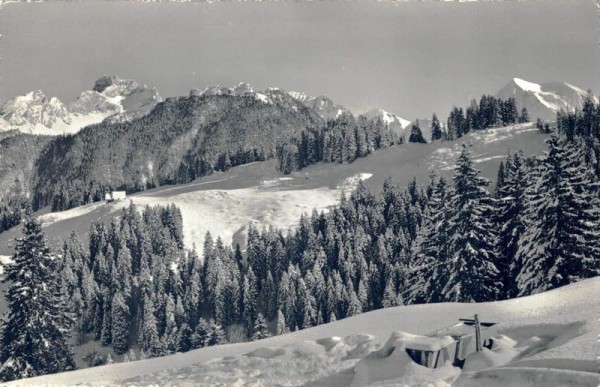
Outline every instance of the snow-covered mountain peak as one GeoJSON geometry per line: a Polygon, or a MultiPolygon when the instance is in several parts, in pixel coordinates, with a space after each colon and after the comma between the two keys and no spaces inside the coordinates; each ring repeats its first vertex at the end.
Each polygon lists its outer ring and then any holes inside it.
{"type": "Polygon", "coordinates": [[[410,125],[411,121],[405,119],[399,116],[381,109],[373,109],[364,114],[369,118],[380,118],[387,126],[394,125],[399,125],[403,130],[410,125]]]}
{"type": "Polygon", "coordinates": [[[513,78],[510,82],[499,91],[496,96],[503,99],[514,98],[519,110],[526,108],[532,121],[540,117],[543,120],[552,120],[556,119],[556,112],[560,110],[570,111],[576,108],[580,108],[587,94],[585,91],[580,88],[564,82],[548,82],[539,84],[519,78],[513,78]]]}
{"type": "Polygon", "coordinates": [[[242,82],[241,82],[234,86],[233,89],[234,95],[239,96],[245,95],[247,94],[251,94],[255,93],[253,88],[250,84],[242,82]]]}
{"type": "Polygon", "coordinates": [[[513,81],[514,83],[525,91],[537,92],[541,92],[541,85],[531,82],[518,78],[514,78],[513,81]]]}
{"type": "Polygon", "coordinates": [[[545,120],[555,120],[556,112],[562,109],[567,111],[581,107],[584,99],[587,93],[580,88],[563,82],[548,82],[540,84],[529,81],[519,78],[514,78],[497,93],[497,97],[504,99],[511,98],[515,98],[518,109],[527,108],[530,118],[534,120],[538,118],[545,120]]]}
{"type": "Polygon", "coordinates": [[[9,130],[20,126],[29,125],[40,125],[49,127],[60,121],[66,124],[70,123],[69,113],[67,107],[56,97],[49,98],[40,90],[36,90],[28,93],[22,96],[18,96],[8,101],[0,107],[0,130],[9,130]]]}
{"type": "Polygon", "coordinates": [[[310,108],[314,109],[324,120],[328,120],[335,119],[346,113],[351,114],[350,110],[343,106],[335,103],[329,98],[323,95],[315,97],[306,94],[302,92],[290,91],[287,94],[299,102],[310,108]]]}
{"type": "Polygon", "coordinates": [[[52,135],[74,133],[86,126],[98,123],[108,118],[114,121],[124,121],[144,114],[162,100],[156,88],[144,85],[134,80],[124,79],[110,75],[105,75],[96,81],[91,90],[83,91],[76,100],[67,105],[55,97],[48,98],[41,90],[32,91],[22,96],[18,96],[8,101],[0,107],[0,131],[14,130],[34,134],[52,135]]]}
{"type": "Polygon", "coordinates": [[[124,97],[116,97],[110,98],[102,93],[93,90],[91,91],[83,91],[80,95],[74,102],[69,105],[69,109],[71,113],[76,114],[84,115],[94,111],[101,111],[117,113],[123,109],[120,103],[124,97]]]}
{"type": "Polygon", "coordinates": [[[293,98],[299,101],[299,102],[303,102],[303,103],[307,101],[314,100],[315,98],[316,97],[309,96],[303,92],[289,91],[288,94],[293,98]]]}

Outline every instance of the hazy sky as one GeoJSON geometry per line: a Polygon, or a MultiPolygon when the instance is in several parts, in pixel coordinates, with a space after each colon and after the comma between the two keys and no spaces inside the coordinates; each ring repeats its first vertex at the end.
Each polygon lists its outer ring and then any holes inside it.
{"type": "Polygon", "coordinates": [[[0,11],[1,52],[0,75],[0,100],[41,88],[48,96],[57,96],[66,102],[72,101],[82,90],[90,89],[95,79],[106,73],[132,78],[157,87],[163,96],[184,95],[192,88],[202,88],[210,84],[232,85],[244,80],[260,90],[273,85],[314,95],[324,94],[358,112],[378,106],[409,119],[430,116],[433,110],[444,116],[453,104],[462,105],[484,93],[494,93],[514,76],[537,82],[560,80],[600,92],[600,57],[598,45],[599,22],[593,0],[537,1],[469,3],[421,3],[331,2],[144,4],[133,2],[106,2],[23,4],[10,4],[0,11]]]}

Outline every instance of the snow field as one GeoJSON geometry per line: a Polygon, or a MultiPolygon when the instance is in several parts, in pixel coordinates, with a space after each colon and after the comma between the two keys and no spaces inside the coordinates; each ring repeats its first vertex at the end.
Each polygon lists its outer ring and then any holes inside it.
{"type": "Polygon", "coordinates": [[[98,367],[14,382],[13,385],[33,384],[136,385],[180,385],[189,384],[202,386],[261,385],[359,386],[366,385],[389,386],[447,386],[451,383],[457,386],[583,386],[596,387],[600,378],[597,367],[597,321],[600,311],[597,295],[600,291],[600,278],[594,278],[540,294],[500,302],[458,304],[450,303],[403,306],[378,310],[316,327],[254,342],[216,346],[165,357],[98,367]],[[477,312],[483,320],[499,322],[499,334],[495,337],[493,349],[470,355],[463,371],[447,365],[434,371],[409,361],[398,338],[406,334],[393,333],[399,331],[422,334],[454,324],[460,317],[468,317],[477,312]],[[386,346],[379,345],[390,337],[386,346]],[[386,356],[392,346],[394,351],[386,356]]]}
{"type": "Polygon", "coordinates": [[[219,235],[226,244],[239,243],[244,248],[245,242],[245,231],[248,224],[252,223],[260,228],[272,226],[282,229],[294,227],[302,214],[310,214],[313,209],[326,212],[332,206],[339,202],[342,192],[349,194],[355,189],[359,181],[369,179],[373,174],[361,173],[346,179],[335,189],[324,187],[313,189],[276,189],[281,183],[293,179],[288,177],[262,181],[259,186],[230,190],[218,189],[197,191],[166,197],[147,196],[143,194],[132,196],[122,205],[128,205],[129,201],[139,205],[164,205],[175,204],[181,209],[183,217],[184,243],[189,248],[195,247],[198,252],[202,251],[205,235],[208,230],[215,240],[219,235]]]}
{"type": "Polygon", "coordinates": [[[456,161],[461,152],[463,144],[478,152],[473,152],[473,162],[476,164],[506,157],[506,154],[500,154],[490,155],[490,145],[495,144],[509,143],[515,138],[524,133],[537,131],[534,125],[530,123],[518,124],[504,127],[490,128],[483,130],[475,130],[471,132],[454,142],[441,143],[448,146],[440,147],[432,152],[428,165],[430,170],[450,170],[454,169],[456,161]]]}
{"type": "Polygon", "coordinates": [[[78,207],[66,211],[58,212],[53,212],[42,215],[37,218],[42,223],[42,227],[46,227],[55,223],[63,221],[69,219],[71,219],[86,215],[100,208],[106,204],[103,201],[94,203],[78,207]]]}

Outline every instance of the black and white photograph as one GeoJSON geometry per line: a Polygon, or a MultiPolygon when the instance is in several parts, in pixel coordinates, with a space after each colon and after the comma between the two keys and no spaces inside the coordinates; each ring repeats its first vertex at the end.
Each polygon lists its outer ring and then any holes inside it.
{"type": "Polygon", "coordinates": [[[379,0],[149,0],[0,0],[0,386],[207,386],[599,387],[600,383],[600,0],[411,1],[379,0]]]}

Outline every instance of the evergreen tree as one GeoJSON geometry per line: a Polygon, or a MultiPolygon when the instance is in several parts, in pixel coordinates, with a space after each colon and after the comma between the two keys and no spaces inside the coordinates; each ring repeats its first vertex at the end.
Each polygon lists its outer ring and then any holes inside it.
{"type": "Polygon", "coordinates": [[[193,332],[187,323],[183,323],[180,328],[177,334],[177,352],[186,352],[192,349],[192,336],[193,332]]]}
{"type": "Polygon", "coordinates": [[[177,349],[177,340],[178,336],[177,331],[176,317],[175,310],[176,310],[175,303],[172,296],[170,295],[166,297],[165,311],[164,314],[164,332],[162,336],[162,345],[165,350],[169,353],[174,353],[177,349]]]}
{"type": "Polygon", "coordinates": [[[427,143],[427,142],[424,138],[421,131],[418,120],[416,120],[413,124],[411,129],[411,133],[409,138],[409,142],[414,143],[427,143]]]}
{"type": "Polygon", "coordinates": [[[254,341],[260,340],[271,336],[268,329],[267,323],[262,314],[258,312],[258,315],[254,324],[252,337],[250,338],[254,341]]]}
{"type": "Polygon", "coordinates": [[[192,348],[196,349],[208,346],[210,330],[210,326],[208,322],[204,319],[200,318],[198,323],[192,336],[192,348]]]}
{"type": "Polygon", "coordinates": [[[270,270],[268,270],[266,280],[263,287],[262,292],[263,294],[265,314],[268,319],[272,319],[276,317],[277,311],[277,290],[270,270]]]}
{"type": "MultiPolygon", "coordinates": [[[[505,183],[505,169],[504,162],[501,161],[498,170],[496,182],[496,196],[498,199],[499,195],[499,191],[504,187],[505,183]]],[[[508,164],[508,159],[507,162],[508,164]]]]}
{"type": "Polygon", "coordinates": [[[250,337],[256,319],[257,311],[257,295],[256,278],[251,268],[250,267],[244,279],[242,291],[242,316],[246,329],[250,337]]]}
{"type": "Polygon", "coordinates": [[[522,153],[518,152],[507,158],[505,166],[501,170],[502,179],[498,181],[496,189],[497,202],[497,213],[496,218],[498,234],[498,249],[499,257],[497,264],[504,286],[506,297],[514,297],[516,293],[516,275],[519,269],[519,265],[516,261],[516,255],[519,239],[524,231],[524,221],[525,189],[527,185],[527,177],[522,153]]]}
{"type": "Polygon", "coordinates": [[[130,317],[129,308],[126,304],[120,292],[115,294],[112,300],[112,314],[111,318],[112,324],[112,342],[115,353],[119,355],[125,353],[128,349],[128,339],[130,332],[130,317]]]}
{"type": "Polygon", "coordinates": [[[154,357],[162,355],[162,349],[158,333],[156,319],[152,302],[147,296],[144,300],[144,316],[141,337],[140,348],[146,357],[154,357]]]}
{"type": "Polygon", "coordinates": [[[56,258],[51,253],[46,244],[40,223],[31,215],[24,225],[22,238],[18,239],[13,257],[13,263],[6,267],[4,282],[11,284],[6,293],[6,299],[9,309],[8,316],[2,325],[0,356],[0,382],[71,370],[75,368],[72,352],[68,343],[69,339],[68,334],[72,321],[66,310],[66,295],[60,293],[56,258]]]}
{"type": "Polygon", "coordinates": [[[445,301],[479,302],[494,300],[499,297],[502,284],[498,279],[499,273],[495,263],[497,258],[496,249],[496,236],[492,220],[493,210],[492,201],[485,187],[488,183],[486,179],[478,176],[479,171],[474,170],[469,151],[465,147],[458,159],[455,171],[453,196],[450,201],[453,213],[449,221],[450,276],[442,291],[445,301]]]}
{"type": "Polygon", "coordinates": [[[124,355],[122,363],[123,362],[130,362],[138,360],[135,352],[133,348],[130,348],[128,352],[124,355]]]}
{"type": "Polygon", "coordinates": [[[524,106],[521,111],[521,113],[518,120],[519,123],[526,123],[530,121],[529,115],[527,110],[524,106]]]}
{"type": "Polygon", "coordinates": [[[112,321],[111,319],[112,315],[111,310],[112,304],[109,290],[105,288],[103,292],[103,299],[104,303],[102,324],[100,337],[102,344],[106,346],[111,344],[112,340],[112,321]]]}
{"type": "Polygon", "coordinates": [[[284,334],[289,332],[289,329],[286,324],[285,317],[282,312],[280,308],[279,310],[278,308],[277,315],[276,335],[279,335],[284,334]]]}
{"type": "Polygon", "coordinates": [[[434,113],[433,113],[431,125],[431,141],[434,141],[442,139],[443,135],[443,133],[441,125],[439,120],[436,114],[434,113]]]}
{"type": "MultiPolygon", "coordinates": [[[[451,274],[450,267],[450,243],[451,231],[449,222],[453,211],[450,204],[451,191],[447,186],[447,181],[440,177],[437,181],[433,182],[432,194],[429,200],[425,220],[416,241],[415,258],[412,263],[410,271],[409,286],[407,297],[408,303],[416,303],[439,302],[445,301],[443,289],[451,274]]],[[[392,301],[388,299],[388,303],[392,301]]]]}
{"type": "Polygon", "coordinates": [[[528,191],[524,218],[528,220],[519,243],[517,258],[522,267],[517,277],[518,295],[528,295],[564,285],[600,274],[599,258],[600,254],[600,205],[598,197],[598,184],[584,158],[581,149],[584,145],[579,141],[572,143],[555,135],[551,135],[547,142],[549,148],[545,159],[539,167],[539,176],[528,191]]]}
{"type": "Polygon", "coordinates": [[[392,307],[402,305],[401,297],[397,293],[394,284],[393,280],[389,279],[385,288],[383,297],[382,306],[384,308],[392,307]]]}
{"type": "Polygon", "coordinates": [[[295,318],[296,300],[296,294],[295,289],[293,285],[290,280],[289,275],[287,270],[282,275],[279,288],[278,303],[280,309],[285,317],[287,327],[294,327],[296,324],[295,318]]]}
{"type": "Polygon", "coordinates": [[[216,345],[223,344],[227,343],[224,330],[223,330],[222,326],[212,319],[209,323],[210,328],[209,329],[209,333],[207,345],[210,346],[216,345]]]}

